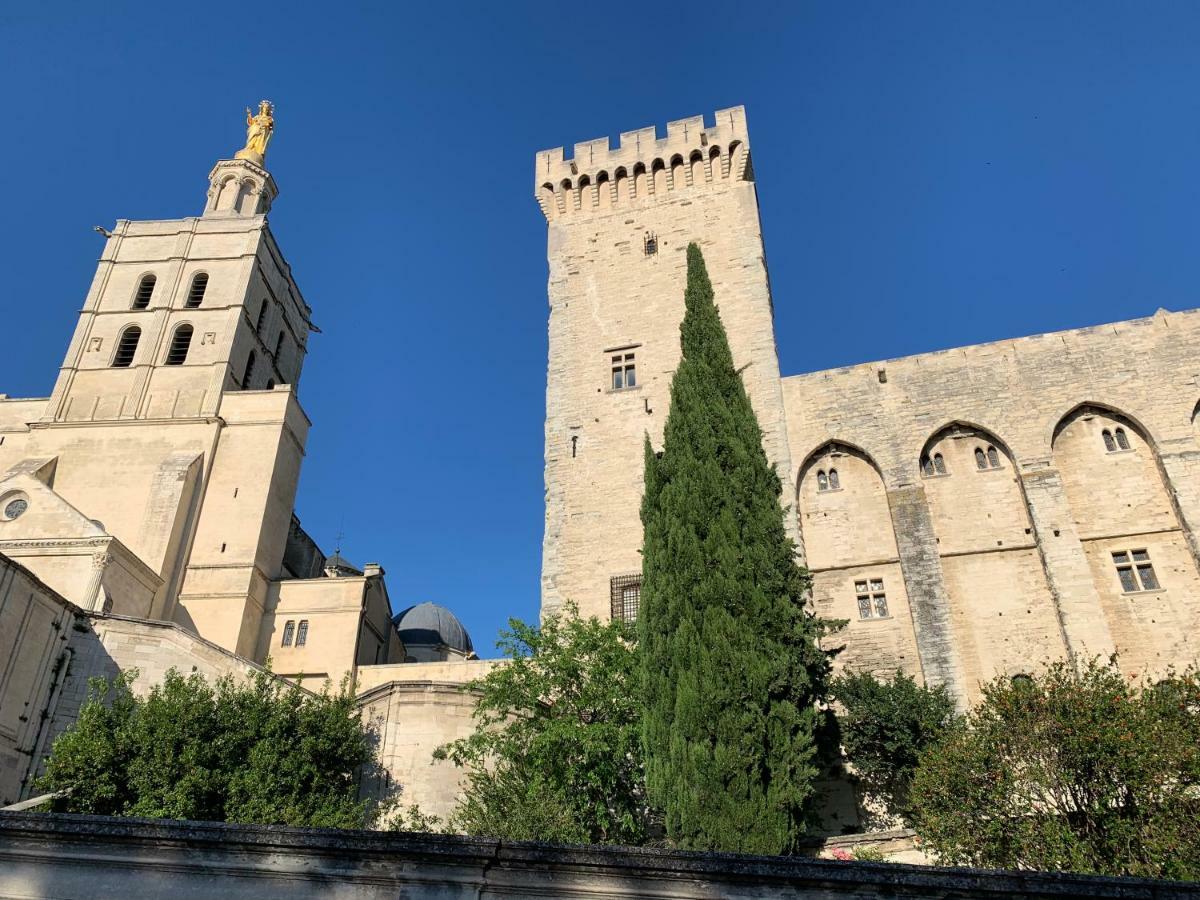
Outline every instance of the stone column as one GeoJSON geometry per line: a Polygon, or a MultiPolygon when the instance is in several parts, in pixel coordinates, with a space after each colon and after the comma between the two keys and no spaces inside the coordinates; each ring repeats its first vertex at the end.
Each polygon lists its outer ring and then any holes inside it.
{"type": "Polygon", "coordinates": [[[917,646],[925,682],[930,686],[942,685],[952,694],[960,710],[966,707],[966,695],[961,665],[952,625],[950,604],[944,580],[931,516],[922,485],[908,485],[888,490],[887,497],[912,616],[917,646]]]}
{"type": "Polygon", "coordinates": [[[1056,608],[1064,642],[1071,657],[1078,662],[1097,656],[1107,659],[1116,649],[1086,555],[1079,537],[1059,471],[1047,464],[1021,470],[1020,475],[1048,585],[1056,608]]]}

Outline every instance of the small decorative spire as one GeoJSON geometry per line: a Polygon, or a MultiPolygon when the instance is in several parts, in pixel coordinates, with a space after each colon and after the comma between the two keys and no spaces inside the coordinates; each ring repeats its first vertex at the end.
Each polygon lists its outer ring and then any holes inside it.
{"type": "Polygon", "coordinates": [[[246,108],[247,124],[247,137],[245,147],[237,152],[233,158],[246,160],[262,166],[264,162],[266,150],[274,131],[273,104],[265,99],[260,102],[258,114],[253,114],[250,108],[246,108]]]}

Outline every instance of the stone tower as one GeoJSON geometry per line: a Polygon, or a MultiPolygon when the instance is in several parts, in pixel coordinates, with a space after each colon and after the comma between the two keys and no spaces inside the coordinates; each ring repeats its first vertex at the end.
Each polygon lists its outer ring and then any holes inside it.
{"type": "Polygon", "coordinates": [[[309,309],[268,226],[266,215],[277,193],[276,183],[258,160],[236,158],[219,161],[210,173],[207,199],[201,216],[168,220],[118,221],[107,239],[50,398],[3,401],[0,420],[0,473],[10,473],[30,511],[0,534],[0,551],[24,563],[84,608],[180,622],[199,635],[243,656],[254,658],[271,579],[279,578],[309,422],[295,394],[311,327],[309,309]]]}
{"type": "Polygon", "coordinates": [[[783,503],[794,497],[772,316],[772,306],[744,108],[718,111],[711,126],[699,116],[670,123],[662,139],[652,127],[624,133],[616,150],[603,138],[575,145],[572,160],[559,148],[536,154],[535,191],[548,223],[549,354],[545,435],[546,514],[542,577],[542,611],[549,614],[571,600],[584,615],[634,615],[640,589],[642,529],[638,512],[643,489],[643,439],[661,447],[671,379],[680,356],[679,333],[686,276],[686,246],[694,240],[702,248],[731,347],[764,433],[764,447],[784,483],[783,503]]]}

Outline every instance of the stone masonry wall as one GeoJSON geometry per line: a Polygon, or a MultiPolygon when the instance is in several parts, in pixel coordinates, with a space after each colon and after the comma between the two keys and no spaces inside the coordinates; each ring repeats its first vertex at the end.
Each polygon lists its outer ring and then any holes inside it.
{"type": "Polygon", "coordinates": [[[574,600],[584,614],[610,616],[610,578],[640,574],[643,438],[660,447],[669,401],[670,380],[680,356],[678,327],[683,315],[687,244],[694,241],[701,245],[734,357],[764,431],[764,448],[786,484],[791,470],[786,439],[769,289],[744,112],[740,107],[718,112],[711,127],[700,117],[670,123],[663,139],[651,128],[622,134],[619,148],[609,149],[607,138],[576,145],[569,161],[561,148],[537,154],[535,184],[540,205],[549,222],[548,239],[550,320],[545,463],[546,499],[542,603],[543,614],[574,600]],[[613,389],[613,357],[636,366],[636,386],[613,389]]]}
{"type": "Polygon", "coordinates": [[[948,684],[964,704],[977,699],[980,680],[1032,671],[1054,657],[1119,654],[1122,666],[1133,675],[1149,675],[1197,661],[1200,590],[1194,523],[1200,520],[1200,454],[1195,421],[1200,389],[1200,311],[1160,312],[1147,318],[794,376],[783,379],[791,454],[798,464],[797,511],[815,575],[814,597],[821,612],[851,618],[842,663],[879,670],[912,669],[905,632],[919,649],[919,670],[927,681],[948,684]],[[908,600],[891,608],[891,621],[858,617],[855,581],[882,579],[889,595],[908,600]],[[1123,585],[1113,553],[1143,552],[1153,567],[1152,584],[1123,585]],[[819,489],[817,473],[835,464],[841,467],[840,492],[819,489]],[[899,560],[890,556],[889,517],[899,560]],[[1117,428],[1127,446],[1116,446],[1117,428]]]}

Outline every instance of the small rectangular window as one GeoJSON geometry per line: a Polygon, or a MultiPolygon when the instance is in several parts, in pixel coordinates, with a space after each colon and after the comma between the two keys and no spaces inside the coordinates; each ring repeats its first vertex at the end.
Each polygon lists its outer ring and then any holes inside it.
{"type": "Polygon", "coordinates": [[[871,579],[853,582],[860,619],[879,618],[887,618],[889,613],[883,579],[871,579]]]}
{"type": "Polygon", "coordinates": [[[615,619],[619,619],[629,622],[636,622],[640,606],[641,574],[636,574],[617,576],[610,579],[611,616],[615,619]]]}
{"type": "Polygon", "coordinates": [[[611,355],[611,384],[613,390],[621,390],[635,387],[637,383],[636,377],[635,354],[631,351],[611,355]]]}
{"type": "Polygon", "coordinates": [[[1158,590],[1162,588],[1158,580],[1147,549],[1138,549],[1130,551],[1111,552],[1123,593],[1158,590]]]}

